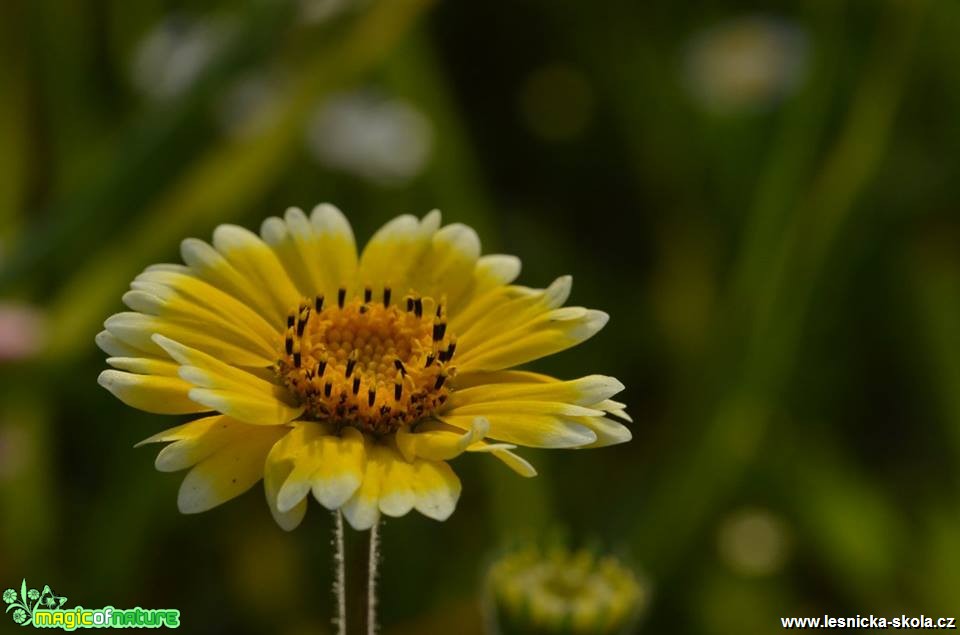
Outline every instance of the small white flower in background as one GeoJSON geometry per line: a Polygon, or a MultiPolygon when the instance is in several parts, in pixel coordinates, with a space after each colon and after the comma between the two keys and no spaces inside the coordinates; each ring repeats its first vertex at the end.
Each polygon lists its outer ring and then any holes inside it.
{"type": "Polygon", "coordinates": [[[792,93],[802,84],[807,72],[809,49],[807,34],[801,27],[785,19],[756,16],[748,16],[725,21],[696,34],[689,43],[686,55],[686,79],[689,90],[703,108],[716,113],[728,113],[761,109],[773,105],[792,93]]]}
{"type": "Polygon", "coordinates": [[[235,139],[247,138],[263,131],[274,119],[277,112],[276,106],[280,103],[280,92],[284,83],[279,75],[261,70],[243,76],[228,86],[217,103],[216,110],[217,120],[226,135],[235,139]]]}
{"type": "Polygon", "coordinates": [[[789,554],[790,548],[789,532],[786,523],[777,516],[767,510],[754,508],[746,508],[733,513],[721,524],[718,534],[718,548],[721,559],[736,573],[747,576],[764,576],[774,574],[782,568],[789,554]]]}
{"type": "Polygon", "coordinates": [[[423,169],[431,154],[433,142],[433,129],[428,119],[412,105],[400,99],[382,97],[370,92],[362,91],[331,96],[317,111],[308,124],[306,136],[308,150],[319,163],[330,168],[343,171],[382,184],[401,184],[418,175],[423,169]]]}
{"type": "Polygon", "coordinates": [[[39,309],[26,304],[10,302],[0,300],[0,362],[20,360],[32,357],[38,353],[44,344],[46,328],[46,317],[39,309]]]}
{"type": "Polygon", "coordinates": [[[146,34],[136,47],[131,68],[132,80],[137,89],[149,97],[158,100],[166,100],[178,97],[187,91],[210,63],[221,53],[233,28],[233,23],[225,18],[198,18],[175,15],[164,19],[146,34]]]}

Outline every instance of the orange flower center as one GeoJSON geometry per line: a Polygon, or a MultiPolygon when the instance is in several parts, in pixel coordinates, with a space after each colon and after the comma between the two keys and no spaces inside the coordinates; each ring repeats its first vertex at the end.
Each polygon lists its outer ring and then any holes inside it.
{"type": "Polygon", "coordinates": [[[391,304],[391,291],[387,287],[375,302],[368,287],[359,298],[347,299],[343,288],[332,303],[319,296],[312,302],[302,302],[288,317],[286,335],[277,370],[287,388],[297,395],[306,408],[305,415],[313,419],[354,426],[364,431],[379,435],[393,432],[403,425],[415,422],[431,414],[446,400],[449,393],[448,377],[455,372],[451,363],[456,347],[456,338],[447,332],[444,306],[431,298],[410,294],[398,304],[391,304]]]}

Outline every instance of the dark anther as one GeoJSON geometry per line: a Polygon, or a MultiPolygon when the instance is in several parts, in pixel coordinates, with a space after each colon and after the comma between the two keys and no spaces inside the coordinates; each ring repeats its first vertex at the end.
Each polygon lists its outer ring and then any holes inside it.
{"type": "Polygon", "coordinates": [[[340,288],[338,291],[338,306],[342,309],[344,305],[346,297],[346,289],[340,288]]]}
{"type": "Polygon", "coordinates": [[[294,326],[295,322],[295,314],[291,313],[287,318],[287,326],[288,328],[292,328],[294,326]]]}
{"type": "Polygon", "coordinates": [[[445,351],[441,351],[439,355],[439,360],[442,362],[446,362],[452,359],[456,347],[456,343],[451,343],[445,351]]]}
{"type": "Polygon", "coordinates": [[[391,295],[391,290],[389,287],[385,287],[383,291],[383,303],[384,307],[389,307],[390,303],[391,295]]]}
{"type": "Polygon", "coordinates": [[[425,366],[424,367],[426,368],[430,366],[431,366],[435,359],[435,357],[433,354],[429,354],[426,358],[425,366]]]}
{"type": "Polygon", "coordinates": [[[437,318],[440,318],[442,315],[443,304],[438,304],[436,309],[436,313],[435,314],[437,318]]]}
{"type": "Polygon", "coordinates": [[[285,349],[287,356],[292,355],[293,349],[293,341],[292,337],[288,335],[285,341],[285,349]]]}
{"type": "Polygon", "coordinates": [[[442,340],[444,336],[446,328],[446,323],[442,322],[433,324],[433,340],[438,341],[442,340]]]}
{"type": "Polygon", "coordinates": [[[352,386],[352,391],[354,395],[357,395],[359,391],[361,381],[359,375],[358,375],[354,378],[352,386]]]}
{"type": "Polygon", "coordinates": [[[376,397],[376,391],[372,388],[371,387],[368,391],[368,406],[371,407],[374,405],[376,397]]]}
{"type": "Polygon", "coordinates": [[[395,400],[400,401],[402,394],[402,383],[396,382],[394,388],[394,394],[395,400]]]}
{"type": "Polygon", "coordinates": [[[407,372],[404,365],[400,359],[395,359],[394,361],[394,365],[396,369],[400,371],[403,375],[407,375],[407,372]]]}
{"type": "Polygon", "coordinates": [[[366,305],[362,305],[359,307],[359,311],[361,314],[365,314],[367,311],[367,307],[366,305]]]}
{"type": "Polygon", "coordinates": [[[296,368],[300,368],[301,364],[301,353],[296,351],[293,355],[294,361],[294,365],[296,368]]]}
{"type": "Polygon", "coordinates": [[[316,371],[316,376],[321,377],[324,375],[327,364],[326,360],[322,360],[317,364],[316,371]]]}
{"type": "Polygon", "coordinates": [[[442,375],[438,375],[435,384],[434,388],[435,390],[439,390],[443,385],[446,379],[446,376],[441,374],[442,375]]]}
{"type": "Polygon", "coordinates": [[[371,301],[372,297],[372,291],[370,287],[366,287],[364,290],[364,301],[365,303],[369,303],[371,301]]]}
{"type": "Polygon", "coordinates": [[[307,313],[302,320],[297,323],[297,336],[302,338],[307,322],[306,318],[309,313],[307,313]]]}
{"type": "Polygon", "coordinates": [[[414,301],[414,308],[416,317],[420,318],[423,314],[423,305],[422,298],[418,297],[414,301]]]}
{"type": "Polygon", "coordinates": [[[331,396],[332,390],[332,383],[328,381],[325,385],[324,388],[324,393],[325,397],[329,398],[331,396]]]}
{"type": "Polygon", "coordinates": [[[322,311],[324,302],[324,295],[317,295],[315,299],[315,309],[318,313],[322,311]]]}
{"type": "Polygon", "coordinates": [[[412,297],[408,297],[406,300],[406,308],[407,312],[411,312],[413,310],[414,306],[414,301],[412,297]]]}
{"type": "Polygon", "coordinates": [[[347,360],[346,370],[345,373],[345,377],[349,378],[352,374],[356,363],[356,359],[352,358],[347,360]]]}

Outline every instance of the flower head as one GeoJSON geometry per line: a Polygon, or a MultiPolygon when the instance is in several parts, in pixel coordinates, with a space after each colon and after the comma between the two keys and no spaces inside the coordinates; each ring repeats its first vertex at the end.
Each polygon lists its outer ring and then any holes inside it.
{"type": "Polygon", "coordinates": [[[16,601],[17,597],[16,592],[12,589],[7,589],[3,592],[2,597],[3,601],[7,604],[10,604],[16,601]]]}
{"type": "Polygon", "coordinates": [[[22,609],[16,609],[13,613],[12,618],[16,624],[22,624],[26,621],[27,617],[27,613],[22,609]]]}
{"type": "Polygon", "coordinates": [[[629,430],[613,418],[628,419],[623,405],[610,399],[624,387],[613,377],[593,375],[569,381],[511,368],[576,345],[599,331],[608,319],[604,312],[563,306],[570,292],[570,277],[560,278],[544,290],[511,285],[519,272],[519,259],[502,255],[481,256],[477,233],[460,223],[440,228],[440,214],[398,217],[377,231],[358,257],[351,226],[337,208],[321,204],[309,217],[297,208],[264,222],[260,236],[234,225],[216,228],[212,245],[192,238],[180,245],[185,265],[154,265],[135,278],[123,300],[133,310],[111,316],[96,339],[113,368],[100,374],[99,383],[128,405],[162,414],[203,414],[198,419],[157,434],[144,442],[169,442],[156,459],[162,472],[191,468],[180,489],[178,507],[185,513],[205,511],[243,492],[263,478],[269,507],[280,526],[292,530],[303,518],[308,493],[329,509],[340,509],[354,528],[369,528],[382,515],[401,516],[413,509],[440,521],[452,514],[462,486],[447,462],[464,452],[490,453],[523,476],[535,476],[535,469],[512,451],[518,445],[552,448],[595,447],[629,440],[629,430]]]}
{"type": "Polygon", "coordinates": [[[30,589],[27,593],[27,595],[28,599],[33,600],[37,600],[40,596],[40,592],[36,589],[30,589]]]}
{"type": "Polygon", "coordinates": [[[506,632],[541,633],[591,633],[602,634],[627,632],[633,626],[646,600],[646,592],[634,572],[610,556],[599,557],[587,550],[572,551],[559,547],[544,551],[534,546],[506,554],[493,563],[488,573],[487,580],[498,626],[506,632]]]}

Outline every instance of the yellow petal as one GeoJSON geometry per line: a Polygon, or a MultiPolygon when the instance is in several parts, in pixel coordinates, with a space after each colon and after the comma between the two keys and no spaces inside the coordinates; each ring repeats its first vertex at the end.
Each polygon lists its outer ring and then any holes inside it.
{"type": "Polygon", "coordinates": [[[441,461],[451,459],[461,454],[471,445],[483,439],[489,429],[489,422],[482,417],[476,417],[467,431],[463,432],[446,429],[419,429],[414,433],[405,428],[399,429],[396,434],[397,447],[407,461],[412,461],[418,457],[430,460],[441,461]]]}
{"type": "Polygon", "coordinates": [[[473,281],[474,269],[481,252],[481,247],[479,238],[473,229],[460,223],[454,223],[440,229],[433,234],[429,248],[425,252],[420,262],[411,272],[410,285],[420,293],[439,299],[445,295],[448,299],[460,297],[473,281]]]}
{"type": "Polygon", "coordinates": [[[331,204],[319,204],[311,213],[310,220],[317,237],[317,250],[322,256],[322,265],[320,269],[323,274],[321,286],[323,292],[332,296],[339,287],[347,288],[356,279],[358,263],[357,250],[354,236],[351,226],[341,211],[331,204]]]}
{"type": "Polygon", "coordinates": [[[284,424],[294,420],[302,414],[304,407],[291,407],[278,400],[264,397],[227,390],[210,389],[193,387],[188,392],[189,398],[197,403],[247,423],[265,426],[274,426],[284,424]]]}
{"type": "Polygon", "coordinates": [[[467,452],[484,452],[492,455],[501,461],[511,469],[521,476],[528,478],[536,477],[537,473],[536,469],[527,461],[515,453],[511,451],[515,446],[509,444],[480,442],[473,444],[468,448],[467,452]]]}
{"type": "Polygon", "coordinates": [[[379,501],[383,484],[383,478],[387,468],[390,455],[385,447],[372,444],[367,451],[365,468],[361,485],[351,497],[342,505],[341,510],[348,523],[356,530],[364,530],[369,529],[380,520],[379,501]]]}
{"type": "Polygon", "coordinates": [[[152,375],[172,377],[177,377],[178,373],[179,365],[171,361],[152,357],[110,357],[105,361],[111,366],[117,369],[143,375],[152,375]]]}
{"type": "Polygon", "coordinates": [[[632,434],[629,428],[618,422],[606,417],[585,417],[577,419],[581,424],[593,430],[597,437],[597,441],[582,447],[590,448],[604,447],[617,444],[624,443],[632,439],[632,434]]]}
{"type": "Polygon", "coordinates": [[[384,446],[375,446],[375,452],[384,454],[383,460],[385,467],[378,507],[380,511],[387,516],[398,517],[405,515],[412,510],[417,500],[417,496],[414,490],[414,465],[405,460],[391,448],[384,446]]]}
{"type": "Polygon", "coordinates": [[[219,252],[212,246],[205,242],[194,238],[188,238],[181,242],[181,256],[188,265],[191,274],[228,293],[248,306],[272,324],[282,324],[283,315],[277,315],[275,304],[271,296],[264,290],[248,279],[239,271],[219,252]]]}
{"type": "Polygon", "coordinates": [[[442,461],[417,460],[413,464],[413,490],[416,498],[414,507],[422,514],[437,521],[445,520],[454,512],[461,490],[461,484],[459,479],[447,463],[442,461]]]}
{"type": "Polygon", "coordinates": [[[305,498],[301,500],[289,510],[284,512],[279,511],[277,504],[277,497],[281,486],[287,479],[293,468],[292,463],[285,461],[278,461],[273,458],[274,451],[282,441],[282,438],[270,451],[265,461],[264,476],[264,488],[268,507],[275,521],[284,531],[292,531],[303,521],[307,508],[307,502],[305,498]]]}
{"type": "Polygon", "coordinates": [[[142,350],[124,342],[106,330],[98,333],[95,338],[95,342],[100,349],[112,357],[130,357],[132,358],[149,356],[149,354],[142,350]]]}
{"type": "Polygon", "coordinates": [[[151,339],[154,334],[159,334],[186,345],[206,352],[228,363],[240,366],[263,367],[273,364],[276,360],[274,354],[268,355],[261,349],[246,346],[220,336],[202,323],[192,322],[183,322],[135,312],[123,312],[110,316],[104,323],[106,330],[114,337],[126,344],[153,356],[166,357],[166,353],[151,339]]]}
{"type": "MultiPolygon", "coordinates": [[[[584,446],[596,441],[597,437],[595,432],[578,421],[576,417],[559,414],[520,413],[507,411],[499,413],[488,412],[482,415],[490,422],[489,438],[531,447],[558,448],[568,448],[584,446]]],[[[469,428],[476,415],[472,414],[456,416],[444,414],[439,417],[446,423],[465,430],[469,428]]]]}
{"type": "Polygon", "coordinates": [[[297,422],[292,430],[275,449],[279,457],[286,459],[292,468],[277,493],[277,510],[282,513],[288,512],[304,500],[311,489],[311,476],[318,468],[322,461],[321,453],[317,441],[327,433],[327,427],[321,424],[309,422],[297,422]]]}
{"type": "Polygon", "coordinates": [[[451,328],[455,328],[466,342],[483,341],[491,336],[515,329],[552,310],[561,307],[569,296],[572,286],[572,276],[561,276],[555,280],[545,289],[535,289],[519,286],[497,287],[484,296],[479,298],[462,314],[451,318],[451,328]]]}
{"type": "Polygon", "coordinates": [[[366,245],[360,258],[359,271],[359,286],[379,288],[385,285],[405,292],[410,286],[411,271],[429,247],[432,236],[439,223],[439,213],[430,212],[422,221],[411,215],[404,215],[394,218],[378,230],[366,245]]]}
{"type": "Polygon", "coordinates": [[[220,448],[189,471],[181,485],[178,496],[178,507],[182,513],[197,513],[208,510],[246,491],[262,478],[267,454],[272,446],[289,430],[285,427],[256,427],[250,426],[243,436],[220,448]]]}
{"type": "Polygon", "coordinates": [[[229,443],[244,436],[247,432],[250,426],[222,415],[215,415],[196,420],[161,432],[137,444],[137,447],[148,443],[173,442],[159,451],[155,464],[156,469],[163,472],[173,472],[191,467],[229,443]]]}
{"type": "Polygon", "coordinates": [[[355,494],[360,486],[365,474],[367,458],[363,434],[355,428],[345,426],[339,436],[327,435],[319,439],[321,461],[317,470],[312,474],[311,481],[312,492],[317,501],[330,510],[338,509],[355,494]]]}
{"type": "Polygon", "coordinates": [[[158,334],[152,339],[180,365],[179,377],[199,387],[225,390],[279,401],[285,405],[292,405],[295,399],[286,389],[246,371],[227,364],[204,352],[181,344],[158,334]]]}
{"type": "Polygon", "coordinates": [[[190,314],[206,316],[212,314],[219,324],[227,324],[272,348],[278,339],[282,323],[271,323],[244,302],[225,291],[189,273],[189,268],[186,272],[166,271],[157,271],[149,268],[134,279],[131,285],[131,289],[145,291],[157,297],[161,304],[157,311],[166,311],[177,314],[190,314]]]}
{"type": "Polygon", "coordinates": [[[464,348],[463,356],[459,359],[458,367],[465,371],[478,370],[498,370],[518,365],[559,352],[580,343],[596,334],[607,322],[609,317],[605,312],[575,307],[566,307],[552,310],[522,326],[481,343],[476,343],[471,347],[461,344],[464,348]]]}
{"type": "MultiPolygon", "coordinates": [[[[485,376],[486,382],[481,379],[476,381],[482,382],[453,392],[448,403],[451,409],[459,406],[501,400],[529,400],[559,402],[587,406],[599,403],[624,390],[623,384],[614,377],[599,375],[592,375],[569,381],[552,380],[548,382],[540,381],[528,382],[510,381],[514,378],[506,372],[493,373],[476,373],[477,376],[485,376]]],[[[459,388],[459,376],[456,382],[459,388]]]]}
{"type": "Polygon", "coordinates": [[[98,376],[98,383],[127,405],[147,412],[159,414],[187,414],[207,411],[211,409],[189,399],[190,384],[177,377],[145,375],[134,374],[117,370],[105,370],[98,376]]]}

